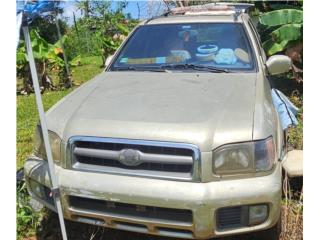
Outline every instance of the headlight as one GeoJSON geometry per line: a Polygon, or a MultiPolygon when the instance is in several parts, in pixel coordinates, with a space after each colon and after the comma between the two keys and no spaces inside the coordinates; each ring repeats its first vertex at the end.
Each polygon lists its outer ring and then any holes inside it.
{"type": "Polygon", "coordinates": [[[271,170],[274,164],[275,160],[275,156],[274,143],[272,137],[268,138],[268,139],[250,142],[241,143],[225,145],[220,147],[213,152],[213,171],[215,174],[222,175],[247,173],[251,173],[271,170]]]}
{"type": "MultiPolygon", "coordinates": [[[[61,157],[61,140],[59,136],[55,133],[51,131],[48,131],[49,135],[49,140],[52,152],[53,160],[58,164],[60,163],[61,157]]],[[[47,160],[43,137],[41,127],[42,126],[38,125],[36,130],[35,139],[35,143],[34,154],[39,157],[43,159],[47,160]]]]}

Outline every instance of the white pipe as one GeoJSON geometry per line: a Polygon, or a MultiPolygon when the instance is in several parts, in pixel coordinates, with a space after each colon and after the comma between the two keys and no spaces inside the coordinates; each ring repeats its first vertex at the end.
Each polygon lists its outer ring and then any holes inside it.
{"type": "MultiPolygon", "coordinates": [[[[23,26],[23,30],[27,51],[28,57],[31,73],[36,99],[40,120],[41,127],[43,136],[49,169],[53,191],[59,190],[58,182],[57,177],[55,174],[55,170],[54,165],[49,139],[47,125],[42,101],[37,72],[32,50],[31,43],[28,26],[23,26]]],[[[63,214],[62,207],[60,199],[60,195],[58,191],[58,194],[53,194],[53,198],[54,198],[57,210],[59,217],[60,224],[63,240],[67,240],[67,236],[66,231],[63,214]]]]}

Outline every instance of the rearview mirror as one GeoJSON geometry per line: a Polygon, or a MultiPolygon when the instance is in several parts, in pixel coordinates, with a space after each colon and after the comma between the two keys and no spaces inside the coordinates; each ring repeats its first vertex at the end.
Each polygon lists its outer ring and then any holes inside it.
{"type": "Polygon", "coordinates": [[[291,59],[288,57],[284,55],[274,55],[269,58],[266,63],[267,68],[270,75],[274,75],[284,73],[289,71],[291,66],[291,59]]]}
{"type": "Polygon", "coordinates": [[[115,55],[112,55],[108,56],[105,62],[105,67],[108,67],[112,60],[114,56],[115,55]]]}

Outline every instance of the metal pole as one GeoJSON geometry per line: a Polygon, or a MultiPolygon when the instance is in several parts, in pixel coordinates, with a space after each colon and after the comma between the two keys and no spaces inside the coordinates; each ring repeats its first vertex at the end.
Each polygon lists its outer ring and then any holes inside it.
{"type": "Polygon", "coordinates": [[[52,193],[55,203],[59,217],[60,224],[63,240],[67,240],[67,237],[63,215],[59,189],[57,177],[55,174],[55,169],[51,150],[50,145],[47,126],[44,109],[42,102],[40,89],[39,84],[36,67],[34,60],[31,43],[28,26],[23,26],[23,30],[27,51],[28,57],[31,73],[36,99],[40,120],[45,147],[49,167],[49,171],[51,179],[52,189],[52,193]]]}
{"type": "Polygon", "coordinates": [[[63,53],[63,56],[64,60],[67,73],[68,76],[69,86],[72,86],[70,75],[71,77],[70,72],[67,59],[61,36],[60,27],[58,22],[58,18],[56,14],[55,19],[55,21],[57,29],[58,36],[60,45],[62,49],[63,53]]]}

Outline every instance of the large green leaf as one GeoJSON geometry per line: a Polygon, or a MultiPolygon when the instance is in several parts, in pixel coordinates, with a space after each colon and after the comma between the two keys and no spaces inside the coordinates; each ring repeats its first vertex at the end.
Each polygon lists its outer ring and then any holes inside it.
{"type": "Polygon", "coordinates": [[[264,48],[268,56],[275,54],[275,53],[283,51],[285,49],[289,42],[288,40],[284,40],[280,42],[274,42],[271,38],[263,43],[263,48],[264,48]]]}
{"type": "Polygon", "coordinates": [[[260,17],[260,22],[262,25],[269,26],[276,26],[286,24],[298,23],[302,23],[303,21],[303,11],[294,9],[280,9],[282,10],[277,10],[262,14],[260,17]]]}
{"type": "Polygon", "coordinates": [[[37,33],[37,31],[33,30],[30,33],[31,43],[33,51],[34,57],[35,59],[43,61],[47,59],[48,58],[48,54],[51,48],[52,50],[53,46],[54,45],[50,44],[37,33]]]}
{"type": "Polygon", "coordinates": [[[302,39],[301,31],[302,27],[302,24],[286,24],[273,31],[270,35],[271,37],[262,44],[268,55],[271,55],[281,51],[285,50],[289,42],[300,40],[302,39]]]}
{"type": "Polygon", "coordinates": [[[16,63],[18,68],[22,68],[27,62],[28,61],[27,59],[27,55],[26,55],[24,46],[22,47],[21,47],[17,50],[16,57],[16,63]]]}
{"type": "Polygon", "coordinates": [[[301,10],[302,8],[303,7],[299,5],[295,5],[280,3],[273,3],[271,0],[269,6],[272,7],[270,8],[274,10],[287,9],[296,9],[301,10]]]}
{"type": "Polygon", "coordinates": [[[291,41],[292,40],[297,40],[301,38],[301,32],[302,34],[301,28],[302,30],[302,24],[286,24],[277,29],[270,34],[272,38],[275,42],[281,42],[285,40],[291,41]]]}

